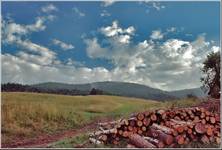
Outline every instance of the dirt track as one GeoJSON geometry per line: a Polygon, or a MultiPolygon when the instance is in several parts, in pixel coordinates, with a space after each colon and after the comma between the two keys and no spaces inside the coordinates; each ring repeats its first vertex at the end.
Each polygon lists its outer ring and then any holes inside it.
{"type": "MultiPolygon", "coordinates": [[[[16,138],[14,142],[12,143],[2,143],[2,148],[41,148],[46,148],[48,144],[61,140],[65,138],[73,137],[85,132],[88,131],[94,130],[97,126],[97,123],[100,122],[100,123],[103,122],[111,121],[113,119],[107,118],[101,118],[87,124],[82,128],[70,130],[65,131],[61,133],[57,133],[52,135],[44,134],[38,136],[34,138],[28,139],[26,139],[16,138]]],[[[202,103],[200,105],[208,107],[210,106],[214,107],[215,101],[220,101],[217,99],[212,99],[202,103]]],[[[217,103],[216,105],[218,106],[217,103]]],[[[219,109],[218,107],[218,109],[217,112],[219,109]]]]}
{"type": "Polygon", "coordinates": [[[101,119],[97,119],[97,120],[87,124],[82,128],[77,129],[69,130],[59,133],[53,134],[54,135],[43,134],[38,136],[34,138],[28,139],[23,139],[19,138],[19,137],[15,139],[16,140],[12,142],[14,143],[2,143],[1,147],[4,148],[46,148],[48,144],[61,140],[65,138],[68,138],[76,136],[81,134],[82,133],[90,131],[95,129],[97,125],[98,122],[102,122],[109,121],[112,119],[104,118],[99,118],[101,119]]]}

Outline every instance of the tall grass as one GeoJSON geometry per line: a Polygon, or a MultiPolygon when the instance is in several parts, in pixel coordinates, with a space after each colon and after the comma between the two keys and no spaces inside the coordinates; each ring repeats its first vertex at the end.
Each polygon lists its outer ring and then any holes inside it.
{"type": "Polygon", "coordinates": [[[99,117],[110,117],[117,118],[122,116],[126,116],[133,112],[159,108],[164,108],[169,107],[173,105],[192,105],[197,103],[197,101],[190,99],[183,101],[159,102],[156,101],[139,99],[114,96],[68,96],[48,94],[24,93],[2,93],[2,101],[1,105],[2,109],[2,142],[11,142],[13,138],[18,137],[23,137],[27,138],[35,136],[42,133],[47,133],[49,134],[72,128],[77,128],[81,126],[94,120],[99,117]]]}

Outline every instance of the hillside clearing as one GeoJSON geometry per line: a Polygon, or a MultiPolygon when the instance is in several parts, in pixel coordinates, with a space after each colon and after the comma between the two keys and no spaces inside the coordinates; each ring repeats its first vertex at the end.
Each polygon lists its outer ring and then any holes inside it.
{"type": "Polygon", "coordinates": [[[2,109],[2,143],[12,143],[16,139],[26,139],[34,137],[41,134],[47,134],[52,135],[66,130],[73,129],[77,129],[82,127],[82,126],[99,118],[104,117],[116,119],[117,118],[129,115],[131,113],[146,110],[161,108],[165,108],[175,106],[188,106],[197,104],[200,101],[193,99],[189,99],[177,101],[159,102],[150,100],[146,100],[134,98],[111,96],[99,95],[101,96],[69,96],[49,94],[25,93],[12,93],[2,92],[2,101],[1,105],[2,109]]]}

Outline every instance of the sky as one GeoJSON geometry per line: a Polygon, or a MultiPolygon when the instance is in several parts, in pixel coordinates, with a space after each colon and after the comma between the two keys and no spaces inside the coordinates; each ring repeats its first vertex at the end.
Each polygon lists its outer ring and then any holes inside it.
{"type": "Polygon", "coordinates": [[[60,82],[72,84],[77,83],[88,83],[102,81],[116,81],[137,83],[168,91],[193,88],[201,86],[200,78],[204,75],[201,72],[202,63],[206,58],[207,54],[213,51],[215,52],[220,50],[220,2],[156,2],[152,1],[122,2],[116,2],[110,1],[90,2],[26,2],[2,2],[2,19],[1,17],[2,30],[1,51],[2,83],[13,82],[25,84],[33,84],[45,82],[60,82]]]}

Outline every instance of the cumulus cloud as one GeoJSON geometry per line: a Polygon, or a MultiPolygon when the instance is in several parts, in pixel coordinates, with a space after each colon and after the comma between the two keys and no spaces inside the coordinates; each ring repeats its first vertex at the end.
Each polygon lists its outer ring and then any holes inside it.
{"type": "Polygon", "coordinates": [[[155,40],[162,39],[164,36],[162,32],[160,31],[162,30],[156,30],[152,31],[152,34],[150,36],[150,38],[155,40]]]}
{"type": "Polygon", "coordinates": [[[113,21],[111,26],[103,27],[100,29],[101,33],[105,35],[107,37],[113,37],[111,38],[117,42],[124,44],[129,44],[130,42],[131,36],[134,35],[135,31],[135,28],[133,26],[127,27],[129,28],[124,29],[119,26],[118,21],[114,20],[116,21],[113,21]]]}
{"type": "Polygon", "coordinates": [[[106,49],[101,47],[98,43],[97,39],[95,38],[91,39],[86,39],[85,42],[87,46],[86,50],[87,54],[90,58],[98,58],[105,57],[106,53],[107,55],[107,51],[106,49]]]}
{"type": "Polygon", "coordinates": [[[21,36],[24,36],[33,32],[37,32],[45,30],[46,28],[45,22],[49,20],[49,21],[53,21],[53,16],[51,15],[47,16],[38,17],[35,19],[35,23],[27,25],[24,25],[18,24],[10,20],[10,21],[3,20],[2,23],[2,29],[3,43],[12,43],[17,41],[21,39],[21,36]]]}
{"type": "MultiPolygon", "coordinates": [[[[63,62],[59,60],[56,53],[52,49],[48,48],[43,45],[32,42],[26,37],[28,33],[44,30],[46,28],[35,27],[36,30],[30,30],[29,25],[22,25],[15,23],[5,23],[4,30],[3,31],[8,40],[17,45],[21,50],[14,54],[10,54],[6,53],[2,54],[2,82],[17,82],[29,84],[52,81],[70,83],[84,83],[100,81],[122,81],[143,84],[156,88],[160,88],[166,90],[175,90],[200,86],[200,67],[207,54],[211,51],[218,51],[219,47],[205,40],[205,34],[202,34],[192,41],[185,40],[176,38],[172,39],[168,39],[161,42],[151,38],[136,42],[129,42],[135,35],[135,29],[132,25],[123,29],[116,20],[109,25],[98,29],[98,33],[104,37],[102,41],[95,37],[84,39],[86,46],[86,53],[90,59],[104,59],[112,63],[112,69],[109,70],[102,66],[91,68],[87,67],[83,64],[70,58],[63,62]],[[9,34],[12,38],[8,38],[9,34]],[[102,43],[106,41],[105,45],[102,43]]],[[[43,23],[41,26],[45,26],[43,23]]]]}
{"type": "Polygon", "coordinates": [[[80,17],[84,17],[85,15],[86,14],[82,12],[76,7],[73,8],[73,9],[75,13],[79,15],[80,17]]]}
{"type": "MultiPolygon", "coordinates": [[[[102,58],[112,62],[114,66],[114,70],[110,70],[111,80],[127,81],[149,85],[150,86],[167,90],[173,90],[187,88],[197,87],[201,85],[200,80],[201,73],[200,69],[201,65],[207,54],[211,51],[218,51],[219,48],[210,44],[205,38],[205,34],[202,34],[192,41],[188,41],[180,39],[168,39],[162,42],[157,41],[152,39],[162,39],[164,35],[168,32],[173,32],[176,30],[172,28],[164,33],[159,30],[151,33],[150,40],[146,40],[138,42],[137,44],[133,43],[131,45],[119,44],[115,38],[117,36],[119,40],[120,34],[126,33],[127,30],[120,27],[117,21],[115,21],[109,26],[100,28],[101,33],[103,34],[109,45],[103,48],[97,40],[90,40],[95,42],[96,46],[92,51],[100,50],[94,57],[98,58],[102,58]],[[122,77],[117,77],[120,75],[122,77]]],[[[129,38],[133,38],[135,30],[132,26],[133,31],[128,28],[128,33],[132,33],[129,38]]],[[[87,44],[87,49],[91,49],[92,45],[87,44]]]]}
{"type": "Polygon", "coordinates": [[[57,7],[52,4],[47,4],[49,5],[44,6],[41,8],[42,12],[47,13],[54,11],[58,11],[57,7]]]}
{"type": "Polygon", "coordinates": [[[57,39],[54,39],[52,40],[53,44],[58,46],[64,50],[68,50],[76,48],[73,46],[75,45],[69,44],[68,44],[57,39]]]}
{"type": "Polygon", "coordinates": [[[104,0],[102,4],[103,7],[107,7],[113,5],[115,2],[115,0],[104,0]]]}

